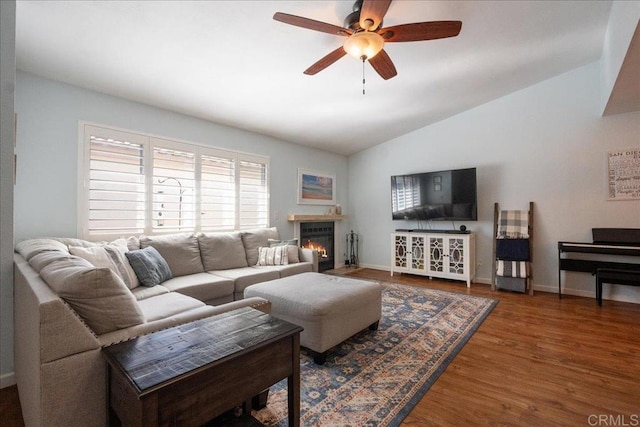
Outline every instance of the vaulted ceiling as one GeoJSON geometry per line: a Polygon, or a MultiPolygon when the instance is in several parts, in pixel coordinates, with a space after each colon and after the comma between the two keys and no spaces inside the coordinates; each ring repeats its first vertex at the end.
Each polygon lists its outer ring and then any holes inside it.
{"type": "Polygon", "coordinates": [[[289,141],[347,155],[407,133],[598,59],[601,54],[611,5],[610,1],[422,1],[394,0],[385,17],[384,26],[423,21],[458,20],[464,22],[459,37],[421,42],[387,43],[385,49],[397,67],[398,76],[385,81],[366,63],[366,96],[362,93],[363,66],[359,60],[346,56],[313,77],[302,74],[306,68],[342,44],[344,38],[275,22],[272,15],[279,11],[341,26],[345,17],[352,11],[352,1],[18,1],[16,51],[18,68],[45,77],[289,141]]]}

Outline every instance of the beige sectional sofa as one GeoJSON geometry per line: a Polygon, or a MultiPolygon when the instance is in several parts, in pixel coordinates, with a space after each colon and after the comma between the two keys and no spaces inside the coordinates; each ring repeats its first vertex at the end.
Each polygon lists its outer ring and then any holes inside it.
{"type": "Polygon", "coordinates": [[[124,239],[107,244],[69,238],[29,239],[16,244],[15,265],[15,371],[24,420],[27,426],[104,426],[107,422],[107,369],[101,354],[101,347],[162,329],[250,305],[269,313],[270,302],[261,298],[242,299],[244,289],[253,284],[305,272],[317,271],[318,261],[316,251],[289,246],[277,252],[287,260],[278,257],[274,265],[265,265],[265,256],[258,262],[258,255],[268,253],[264,248],[280,244],[277,228],[267,228],[240,232],[146,236],[124,239]],[[159,253],[170,269],[173,277],[154,286],[143,286],[127,261],[130,256],[148,251],[149,246],[159,253]]]}

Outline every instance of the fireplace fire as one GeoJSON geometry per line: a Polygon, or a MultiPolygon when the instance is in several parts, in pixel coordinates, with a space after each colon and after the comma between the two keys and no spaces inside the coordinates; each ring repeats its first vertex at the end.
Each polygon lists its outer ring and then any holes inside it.
{"type": "Polygon", "coordinates": [[[311,240],[307,240],[307,242],[301,247],[309,249],[316,250],[321,258],[328,258],[327,251],[327,250],[324,246],[319,243],[315,242],[311,240]]]}

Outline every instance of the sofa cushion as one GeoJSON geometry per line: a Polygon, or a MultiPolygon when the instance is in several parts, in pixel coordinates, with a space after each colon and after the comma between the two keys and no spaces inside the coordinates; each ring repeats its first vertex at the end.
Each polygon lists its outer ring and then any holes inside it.
{"type": "Polygon", "coordinates": [[[132,294],[133,294],[137,301],[140,301],[148,298],[170,292],[167,288],[162,285],[157,285],[151,287],[143,286],[139,286],[131,290],[132,294]]]}
{"type": "Polygon", "coordinates": [[[258,266],[281,265],[288,265],[288,253],[287,246],[276,246],[274,247],[260,247],[258,251],[258,259],[257,264],[258,266]]]}
{"type": "Polygon", "coordinates": [[[203,302],[185,295],[175,292],[170,292],[142,300],[138,303],[142,312],[147,320],[147,322],[151,322],[166,318],[184,312],[206,306],[203,302]]]}
{"type": "Polygon", "coordinates": [[[141,248],[140,245],[140,241],[138,237],[136,236],[132,236],[127,238],[126,239],[127,246],[129,250],[136,250],[141,248]]]}
{"type": "Polygon", "coordinates": [[[281,246],[287,246],[288,250],[288,254],[287,256],[289,264],[296,263],[300,262],[299,257],[299,241],[296,237],[295,239],[285,240],[281,240],[269,239],[268,241],[270,247],[281,246]]]}
{"type": "Polygon", "coordinates": [[[74,257],[67,252],[60,251],[54,250],[56,251],[44,251],[36,254],[32,256],[28,263],[36,272],[40,272],[42,268],[54,261],[68,260],[74,257]]]}
{"type": "Polygon", "coordinates": [[[151,287],[159,284],[167,280],[172,278],[172,273],[166,261],[156,249],[150,246],[143,249],[130,251],[125,254],[129,261],[139,280],[141,285],[151,287]]]}
{"type": "Polygon", "coordinates": [[[140,236],[140,247],[145,248],[151,246],[155,248],[167,262],[171,270],[173,277],[183,276],[185,275],[204,272],[200,254],[200,250],[197,237],[193,234],[190,233],[176,234],[157,236],[140,236]]]}
{"type": "Polygon", "coordinates": [[[69,252],[73,255],[78,256],[88,261],[96,267],[100,267],[109,268],[120,277],[128,288],[132,289],[140,285],[139,281],[125,254],[128,250],[127,241],[123,238],[115,241],[110,244],[102,246],[87,247],[69,246],[69,252]]]}
{"type": "Polygon", "coordinates": [[[210,272],[211,274],[234,280],[234,290],[235,294],[241,297],[246,287],[257,283],[277,279],[280,277],[278,271],[253,267],[247,267],[243,268],[223,270],[210,272]]]}
{"type": "Polygon", "coordinates": [[[177,292],[197,299],[204,302],[228,296],[232,296],[234,291],[234,284],[233,280],[208,273],[198,273],[192,275],[177,277],[164,282],[162,286],[173,292],[177,292]]]}
{"type": "Polygon", "coordinates": [[[258,258],[258,247],[269,247],[268,239],[279,240],[279,235],[276,227],[269,228],[265,228],[248,230],[241,232],[242,239],[246,254],[246,259],[249,266],[253,266],[257,264],[258,258]]]}
{"type": "Polygon", "coordinates": [[[219,233],[202,233],[198,237],[203,266],[206,271],[245,267],[248,266],[242,238],[240,232],[231,232],[227,233],[221,232],[219,233]]]}
{"type": "Polygon", "coordinates": [[[96,268],[87,261],[81,258],[74,257],[68,260],[54,261],[43,268],[40,272],[41,276],[53,290],[71,306],[85,321],[97,335],[142,323],[146,320],[131,292],[117,275],[107,268],[96,268]]]}
{"type": "Polygon", "coordinates": [[[39,238],[37,239],[29,239],[17,243],[15,247],[16,251],[28,261],[35,255],[45,251],[55,251],[68,253],[68,248],[64,244],[52,239],[39,238]]]}
{"type": "Polygon", "coordinates": [[[309,272],[313,272],[313,264],[310,262],[299,262],[301,263],[289,264],[285,265],[263,266],[256,266],[252,268],[264,271],[277,271],[280,277],[280,278],[302,273],[309,272]]]}

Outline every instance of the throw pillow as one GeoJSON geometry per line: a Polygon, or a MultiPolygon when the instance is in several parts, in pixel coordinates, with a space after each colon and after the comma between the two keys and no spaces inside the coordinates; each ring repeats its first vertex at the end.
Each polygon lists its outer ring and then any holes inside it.
{"type": "Polygon", "coordinates": [[[172,273],[166,261],[154,247],[150,246],[142,249],[125,252],[127,257],[141,284],[149,287],[157,285],[172,278],[172,273]]]}
{"type": "Polygon", "coordinates": [[[300,263],[299,256],[299,241],[296,237],[295,239],[286,240],[282,240],[268,239],[269,245],[270,247],[283,246],[287,246],[288,252],[288,263],[292,264],[293,263],[300,263]]]}
{"type": "Polygon", "coordinates": [[[69,246],[69,252],[73,255],[78,256],[88,261],[96,267],[101,268],[109,268],[120,277],[128,288],[132,289],[139,286],[139,281],[125,254],[128,252],[127,243],[125,239],[119,239],[110,244],[102,246],[87,247],[73,246],[69,246]]]}
{"type": "Polygon", "coordinates": [[[288,265],[288,253],[287,246],[277,246],[275,247],[262,247],[258,248],[258,260],[256,265],[260,266],[275,265],[288,265]]]}
{"type": "Polygon", "coordinates": [[[87,324],[97,335],[139,324],[144,323],[145,318],[133,295],[120,278],[110,268],[96,268],[87,261],[78,257],[72,257],[65,260],[54,261],[43,267],[40,274],[44,281],[82,317],[87,324]]]}

